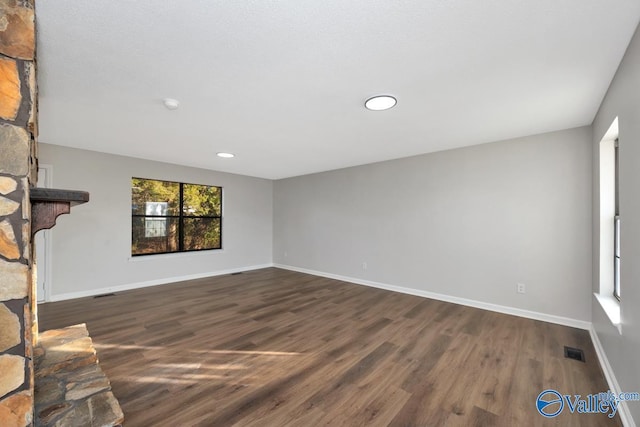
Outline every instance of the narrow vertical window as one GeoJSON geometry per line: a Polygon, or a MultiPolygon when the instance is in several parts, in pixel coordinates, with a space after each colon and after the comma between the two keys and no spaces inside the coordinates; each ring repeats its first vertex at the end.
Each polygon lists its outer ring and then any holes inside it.
{"type": "Polygon", "coordinates": [[[620,240],[621,236],[620,227],[621,222],[619,193],[620,179],[620,160],[618,144],[619,134],[618,118],[616,117],[611,124],[598,145],[598,187],[599,213],[597,220],[598,233],[594,237],[598,243],[598,273],[599,291],[594,295],[613,325],[621,332],[621,325],[620,299],[622,287],[620,269],[621,249],[620,240]]]}
{"type": "Polygon", "coordinates": [[[614,148],[615,155],[614,178],[614,189],[615,205],[614,228],[614,287],[613,291],[614,297],[620,300],[621,296],[620,289],[620,221],[619,194],[619,142],[616,138],[614,148]]]}

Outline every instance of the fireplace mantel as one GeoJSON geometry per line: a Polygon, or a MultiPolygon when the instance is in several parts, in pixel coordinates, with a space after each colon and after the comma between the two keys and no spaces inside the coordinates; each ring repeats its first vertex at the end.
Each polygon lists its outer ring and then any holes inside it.
{"type": "Polygon", "coordinates": [[[32,237],[39,230],[52,228],[56,223],[57,216],[70,213],[71,207],[77,205],[85,203],[89,201],[89,193],[84,191],[44,188],[30,188],[30,195],[31,207],[32,212],[31,233],[32,237]]]}

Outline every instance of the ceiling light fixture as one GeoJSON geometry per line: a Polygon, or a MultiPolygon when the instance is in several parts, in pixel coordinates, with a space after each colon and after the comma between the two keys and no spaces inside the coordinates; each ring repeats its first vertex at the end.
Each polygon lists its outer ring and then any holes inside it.
{"type": "Polygon", "coordinates": [[[179,101],[175,99],[167,98],[163,99],[163,101],[166,108],[170,110],[174,110],[178,109],[179,105],[179,101]]]}
{"type": "Polygon", "coordinates": [[[365,105],[366,108],[373,111],[381,111],[389,109],[395,106],[397,102],[396,98],[390,95],[376,95],[366,100],[365,105]]]}
{"type": "Polygon", "coordinates": [[[231,153],[223,152],[218,152],[217,155],[218,157],[225,158],[231,158],[235,157],[235,155],[231,153]]]}

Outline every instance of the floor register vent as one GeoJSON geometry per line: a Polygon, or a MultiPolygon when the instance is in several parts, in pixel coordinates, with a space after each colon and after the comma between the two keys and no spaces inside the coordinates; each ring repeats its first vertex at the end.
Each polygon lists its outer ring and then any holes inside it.
{"type": "Polygon", "coordinates": [[[564,346],[564,354],[565,358],[573,359],[578,361],[585,362],[584,353],[582,349],[572,348],[573,347],[564,346]]]}
{"type": "Polygon", "coordinates": [[[115,296],[115,294],[113,293],[106,293],[108,294],[103,294],[94,296],[94,298],[101,298],[115,296]]]}

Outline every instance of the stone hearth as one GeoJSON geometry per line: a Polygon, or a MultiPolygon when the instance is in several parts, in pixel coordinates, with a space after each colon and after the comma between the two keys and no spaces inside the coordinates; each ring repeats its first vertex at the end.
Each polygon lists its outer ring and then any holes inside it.
{"type": "Polygon", "coordinates": [[[38,345],[34,348],[35,370],[35,426],[118,426],[122,424],[124,417],[118,402],[111,391],[111,384],[98,364],[96,353],[84,323],[62,329],[46,331],[39,334],[38,345]]]}

